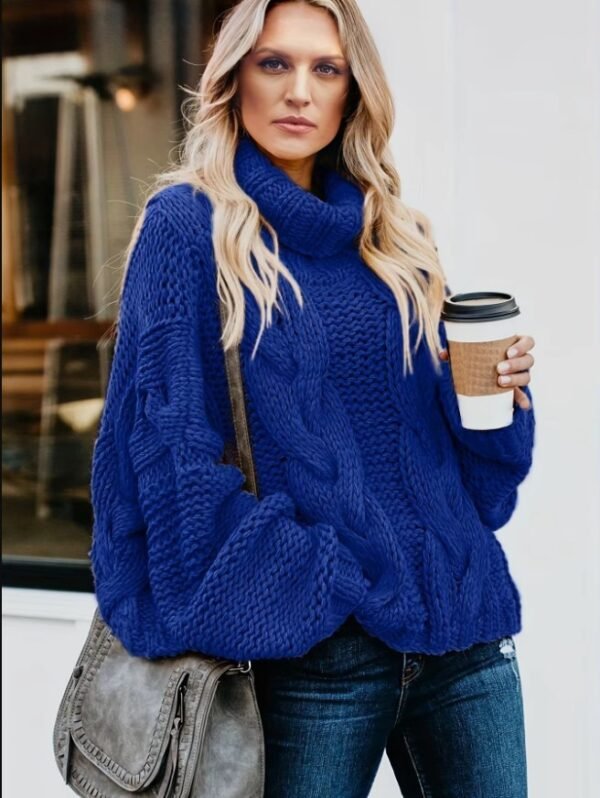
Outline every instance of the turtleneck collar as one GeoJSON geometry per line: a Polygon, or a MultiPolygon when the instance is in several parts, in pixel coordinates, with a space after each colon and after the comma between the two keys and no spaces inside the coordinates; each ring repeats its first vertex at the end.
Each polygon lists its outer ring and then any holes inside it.
{"type": "Polygon", "coordinates": [[[334,255],[353,243],[361,231],[363,222],[363,194],[360,188],[332,169],[324,169],[322,173],[324,200],[298,185],[280,168],[271,162],[248,134],[239,139],[234,160],[235,176],[240,186],[257,204],[261,213],[276,230],[281,245],[309,256],[318,257],[334,255]]]}

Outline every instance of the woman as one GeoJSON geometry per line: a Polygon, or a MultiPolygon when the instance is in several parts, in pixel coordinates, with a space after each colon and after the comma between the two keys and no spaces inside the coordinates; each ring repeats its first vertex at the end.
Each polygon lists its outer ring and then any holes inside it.
{"type": "Polygon", "coordinates": [[[514,637],[521,628],[520,599],[495,532],[508,522],[516,506],[517,489],[531,467],[535,423],[529,387],[533,339],[523,334],[502,364],[515,391],[514,421],[502,430],[473,431],[461,427],[439,315],[447,287],[427,218],[404,204],[388,147],[393,120],[392,100],[375,46],[354,0],[287,1],[243,0],[226,17],[201,81],[179,165],[159,177],[132,239],[120,305],[118,341],[93,461],[92,492],[95,520],[91,554],[100,612],[131,653],[154,657],[191,650],[253,662],[266,742],[266,795],[366,797],[386,749],[404,796],[525,796],[526,786],[523,711],[514,637]],[[239,342],[260,496],[244,490],[241,470],[221,460],[226,442],[234,440],[219,324],[218,297],[228,305],[225,347],[239,342]]]}

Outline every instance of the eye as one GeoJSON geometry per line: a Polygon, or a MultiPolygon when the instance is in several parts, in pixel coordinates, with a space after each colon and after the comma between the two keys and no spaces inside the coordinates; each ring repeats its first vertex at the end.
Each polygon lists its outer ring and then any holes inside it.
{"type": "Polygon", "coordinates": [[[340,74],[340,70],[335,67],[334,65],[330,64],[321,64],[320,67],[324,67],[325,69],[332,70],[322,73],[327,75],[340,74]]]}
{"type": "Polygon", "coordinates": [[[260,62],[260,66],[265,68],[271,71],[280,71],[280,70],[273,69],[271,65],[275,64],[283,64],[282,60],[275,58],[270,58],[260,62]]]}
{"type": "MultiPolygon", "coordinates": [[[[260,66],[268,71],[275,72],[281,72],[282,70],[275,68],[279,65],[287,66],[280,58],[269,58],[260,62],[259,65],[260,66]]],[[[325,63],[319,65],[317,68],[321,74],[329,76],[332,75],[341,74],[340,70],[331,64],[325,63]]]]}

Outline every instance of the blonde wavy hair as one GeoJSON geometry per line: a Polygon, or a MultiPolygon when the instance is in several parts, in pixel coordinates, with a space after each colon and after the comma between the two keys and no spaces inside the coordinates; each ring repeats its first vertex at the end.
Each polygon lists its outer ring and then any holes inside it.
{"type": "MultiPolygon", "coordinates": [[[[424,333],[436,371],[440,372],[438,323],[445,295],[445,279],[427,216],[401,202],[400,178],[394,166],[389,146],[395,115],[392,96],[375,43],[355,0],[242,0],[227,12],[210,48],[210,55],[198,87],[183,103],[184,118],[188,125],[175,165],[155,176],[146,202],[163,187],[180,182],[188,182],[206,194],[212,204],[212,232],[219,298],[225,302],[227,319],[221,340],[225,349],[239,344],[243,333],[245,314],[243,284],[253,293],[261,313],[259,340],[266,324],[271,325],[273,307],[278,307],[278,277],[288,279],[301,308],[303,304],[301,288],[280,258],[276,232],[262,215],[258,206],[240,187],[234,175],[234,154],[243,129],[237,103],[239,62],[256,45],[269,8],[282,2],[304,2],[327,10],[337,23],[341,43],[351,71],[350,103],[335,140],[317,155],[361,188],[364,194],[364,223],[358,246],[362,261],[392,290],[400,312],[404,342],[404,372],[413,370],[409,331],[409,304],[411,300],[418,325],[417,347],[424,333]],[[263,224],[272,237],[274,252],[267,247],[260,234],[263,224]]],[[[142,209],[126,251],[126,269],[144,219],[142,209]]]]}

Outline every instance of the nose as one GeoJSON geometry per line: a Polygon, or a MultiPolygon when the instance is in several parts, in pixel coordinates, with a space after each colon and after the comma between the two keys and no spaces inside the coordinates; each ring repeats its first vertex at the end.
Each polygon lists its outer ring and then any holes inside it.
{"type": "Polygon", "coordinates": [[[310,77],[307,71],[303,69],[296,69],[290,76],[286,88],[286,94],[285,99],[286,103],[296,106],[304,106],[308,104],[311,98],[310,87],[310,77]]]}

